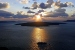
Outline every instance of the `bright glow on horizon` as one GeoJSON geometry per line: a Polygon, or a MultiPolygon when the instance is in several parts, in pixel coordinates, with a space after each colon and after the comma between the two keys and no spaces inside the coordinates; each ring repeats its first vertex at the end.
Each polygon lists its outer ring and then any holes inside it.
{"type": "Polygon", "coordinates": [[[41,18],[40,15],[36,15],[36,19],[39,20],[41,18]]]}
{"type": "Polygon", "coordinates": [[[35,21],[37,22],[42,21],[41,16],[39,15],[35,15],[35,21]]]}

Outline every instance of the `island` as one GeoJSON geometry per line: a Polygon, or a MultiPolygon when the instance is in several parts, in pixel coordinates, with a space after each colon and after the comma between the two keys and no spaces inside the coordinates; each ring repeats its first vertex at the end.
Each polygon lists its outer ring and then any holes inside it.
{"type": "Polygon", "coordinates": [[[66,22],[75,22],[75,20],[66,20],[68,21],[63,21],[66,22]]]}
{"type": "Polygon", "coordinates": [[[56,25],[63,24],[67,24],[65,23],[61,22],[63,23],[57,22],[25,22],[27,23],[23,23],[15,24],[16,25],[27,26],[31,26],[40,27],[45,26],[56,25]]]}

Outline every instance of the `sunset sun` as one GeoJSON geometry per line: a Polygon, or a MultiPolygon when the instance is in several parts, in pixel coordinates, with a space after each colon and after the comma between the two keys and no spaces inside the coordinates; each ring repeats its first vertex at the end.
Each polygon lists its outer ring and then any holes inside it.
{"type": "Polygon", "coordinates": [[[38,20],[41,19],[40,15],[36,15],[36,19],[38,20]]]}
{"type": "Polygon", "coordinates": [[[35,18],[36,23],[37,22],[42,21],[41,16],[40,15],[36,15],[35,18]]]}

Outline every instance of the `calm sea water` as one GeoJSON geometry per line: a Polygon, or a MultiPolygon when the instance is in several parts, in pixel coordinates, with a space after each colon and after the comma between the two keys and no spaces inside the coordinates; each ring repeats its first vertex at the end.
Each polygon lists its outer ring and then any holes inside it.
{"type": "Polygon", "coordinates": [[[73,22],[71,23],[69,22],[66,24],[59,25],[46,27],[27,27],[25,26],[13,25],[19,22],[1,22],[0,25],[0,47],[5,47],[9,49],[10,50],[40,50],[40,49],[37,44],[39,42],[46,42],[48,45],[48,50],[75,50],[75,23],[73,22]]]}

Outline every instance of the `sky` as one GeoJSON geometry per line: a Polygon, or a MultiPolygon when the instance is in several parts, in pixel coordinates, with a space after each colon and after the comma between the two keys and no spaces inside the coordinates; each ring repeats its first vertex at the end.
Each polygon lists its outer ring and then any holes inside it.
{"type": "Polygon", "coordinates": [[[36,16],[34,15],[42,14],[42,15],[44,18],[45,19],[49,21],[50,20],[62,20],[75,19],[75,5],[74,7],[75,3],[75,0],[0,0],[0,21],[2,21],[7,20],[5,21],[10,20],[10,21],[13,20],[17,20],[15,21],[23,20],[27,20],[28,22],[28,19],[32,20],[32,17],[36,16]]]}

